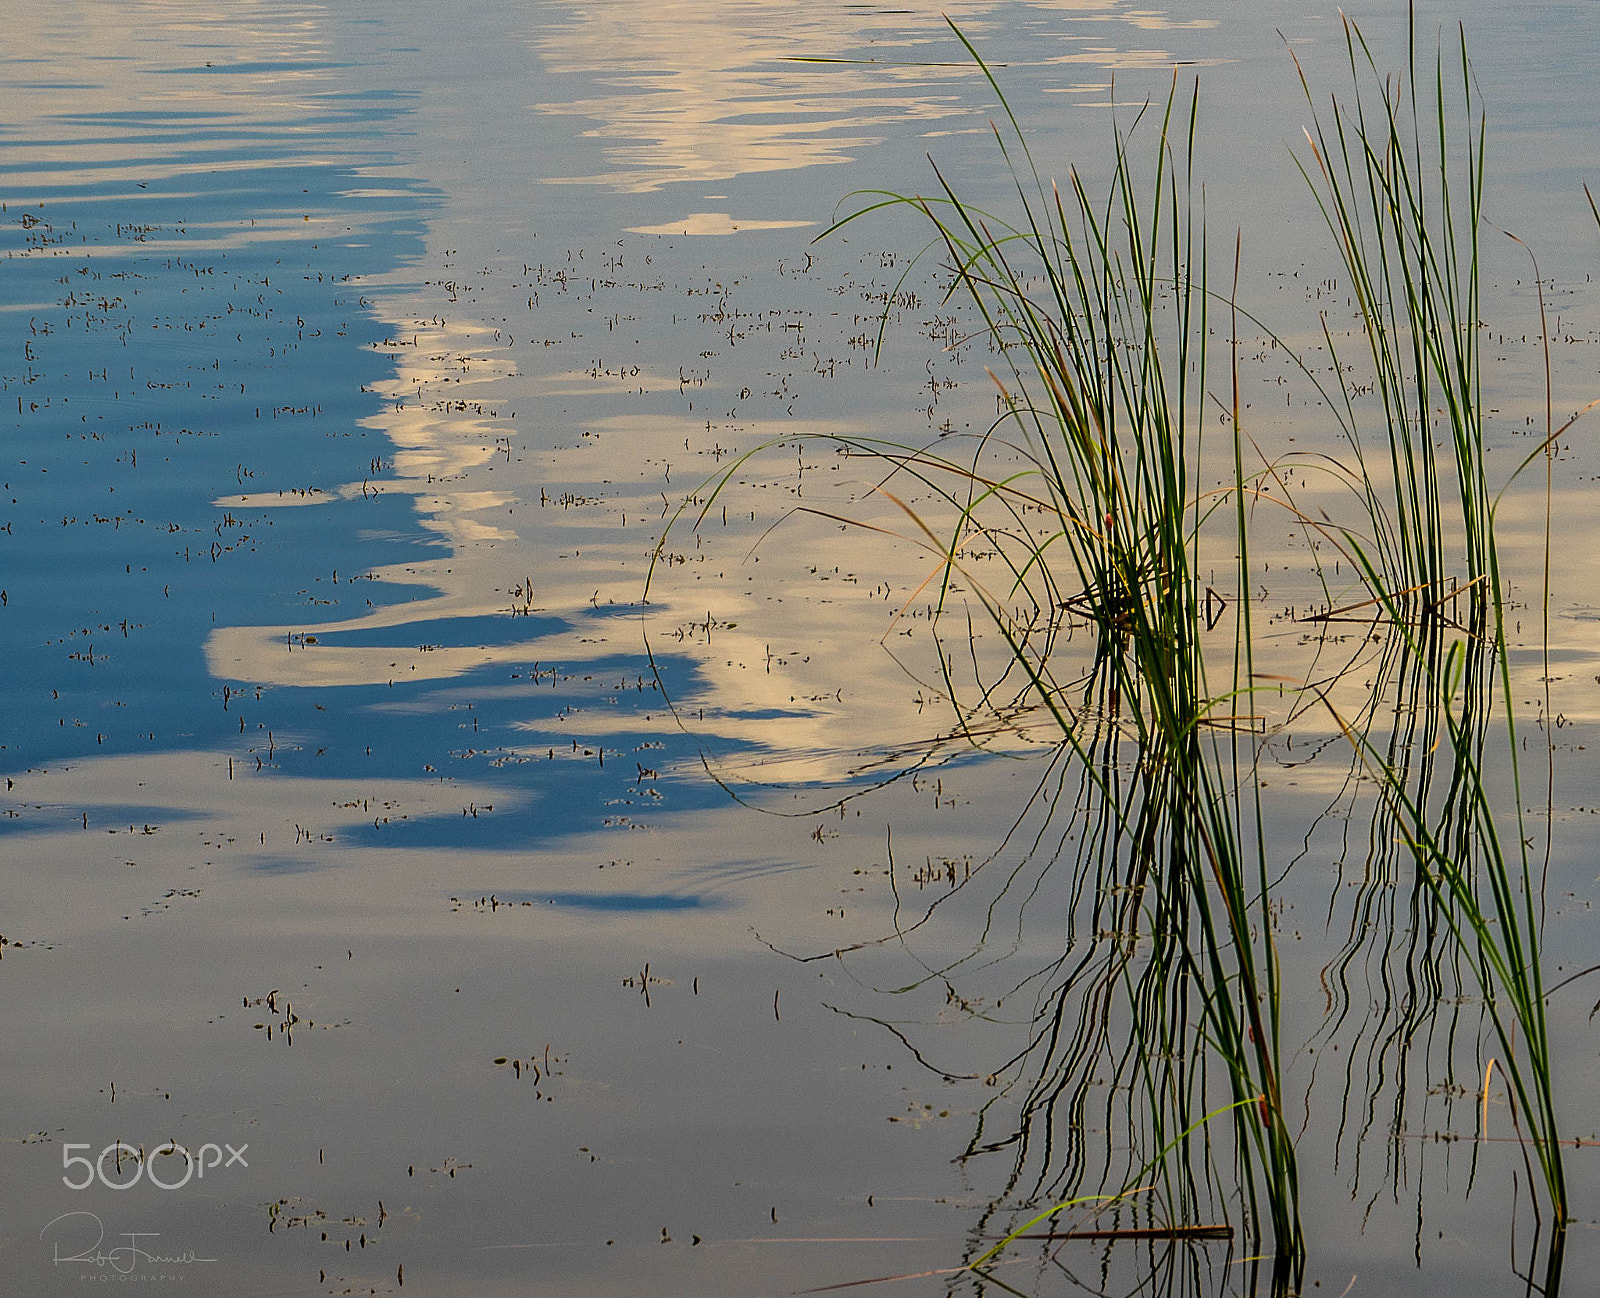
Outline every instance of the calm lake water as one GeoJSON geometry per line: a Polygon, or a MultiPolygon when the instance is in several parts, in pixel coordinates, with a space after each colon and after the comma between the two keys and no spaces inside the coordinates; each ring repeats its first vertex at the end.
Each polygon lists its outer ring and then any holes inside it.
{"type": "MultiPolygon", "coordinates": [[[[809,434],[924,442],[989,426],[997,397],[961,306],[945,304],[915,216],[889,211],[811,243],[867,189],[931,192],[936,177],[1002,205],[1011,184],[988,125],[1000,105],[936,10],[798,0],[340,5],[22,2],[0,38],[0,775],[0,981],[7,1017],[0,1071],[0,1291],[31,1295],[138,1284],[140,1293],[777,1294],[904,1274],[894,1293],[974,1287],[953,1269],[1067,1193],[1078,1131],[1019,1113],[1060,1061],[1034,1047],[1077,942],[1062,811],[1077,785],[1050,729],[1025,719],[978,746],[954,744],[928,633],[927,555],[831,514],[911,530],[869,490],[882,471],[809,434]],[[137,1159],[168,1142],[214,1154],[137,1159]]],[[[1478,1068],[1496,1051],[1478,1009],[1398,1029],[1393,962],[1360,946],[1366,834],[1341,800],[1351,764],[1326,718],[1301,718],[1264,745],[1273,857],[1291,877],[1280,918],[1288,1066],[1311,1294],[1519,1293],[1538,1250],[1525,1162],[1502,1088],[1451,1072],[1453,1029],[1478,1068]]],[[[1200,77],[1199,156],[1217,281],[1242,240],[1239,299],[1295,347],[1320,346],[1319,313],[1349,306],[1313,199],[1293,160],[1308,115],[1289,49],[1324,92],[1342,84],[1339,13],[1254,4],[1152,10],[1108,0],[958,0],[944,7],[995,66],[1046,175],[1106,179],[1113,117],[1200,77]]],[[[1600,316],[1590,282],[1600,242],[1582,187],[1600,178],[1592,6],[1419,8],[1426,49],[1464,23],[1489,121],[1487,220],[1531,246],[1484,234],[1488,438],[1510,472],[1545,429],[1537,277],[1543,277],[1557,420],[1600,394],[1600,316]]],[[[1547,986],[1594,963],[1599,652],[1591,424],[1579,423],[1551,467],[1519,480],[1501,507],[1529,836],[1544,874],[1547,986]]],[[[1005,1282],[1027,1293],[1250,1292],[1258,1278],[1238,1244],[1075,1241],[1007,1264],[1005,1282]]],[[[1573,1207],[1566,1290],[1596,1293],[1598,990],[1582,980],[1550,995],[1573,1207]]],[[[1313,401],[1266,359],[1242,380],[1261,445],[1334,448],[1313,401]]],[[[1404,62],[1404,12],[1358,11],[1381,67],[1404,62]]],[[[1299,591],[1263,576],[1258,615],[1291,647],[1299,591]]],[[[1294,562],[1269,536],[1264,574],[1294,562]]]]}

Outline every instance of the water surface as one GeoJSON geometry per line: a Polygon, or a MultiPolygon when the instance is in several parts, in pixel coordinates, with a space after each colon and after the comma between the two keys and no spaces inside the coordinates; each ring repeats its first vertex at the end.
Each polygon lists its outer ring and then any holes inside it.
{"type": "MultiPolygon", "coordinates": [[[[0,100],[0,361],[4,820],[4,1257],[19,1292],[49,1293],[126,1274],[180,1293],[771,1293],[957,1266],[1029,1204],[1066,1191],[1058,1150],[959,1159],[981,1132],[1025,1132],[1020,1099],[1049,1066],[1023,1050],[1052,995],[1073,923],[1054,734],[1026,724],[956,745],[930,662],[924,553],[826,516],[902,522],[870,489],[877,471],[806,435],[957,440],[995,418],[995,391],[926,264],[901,279],[927,232],[895,212],[812,244],[862,188],[930,189],[929,153],[953,184],[1005,198],[993,93],[934,10],[831,4],[403,4],[361,17],[317,4],[260,4],[241,17],[186,4],[28,5],[11,21],[0,100]],[[114,1142],[249,1150],[172,1190],[62,1184],[114,1142]],[[695,529],[708,476],[739,468],[695,529]],[[133,1231],[156,1261],[110,1251],[133,1231]]],[[[1305,765],[1295,749],[1333,739],[1319,718],[1268,746],[1292,793],[1272,824],[1298,874],[1282,926],[1292,1075],[1308,1096],[1300,1123],[1311,1289],[1416,1293],[1514,1285],[1530,1244],[1518,1146],[1434,1142],[1473,1123],[1419,1083],[1398,1121],[1364,1093],[1391,1084],[1384,958],[1328,982],[1351,930],[1366,844],[1349,842],[1348,759],[1305,765]]],[[[1306,112],[1284,42],[1331,85],[1341,44],[1336,13],[976,0],[946,9],[997,66],[1047,174],[1105,176],[1111,117],[1199,73],[1208,223],[1247,249],[1241,296],[1310,348],[1330,253],[1290,154],[1306,112]]],[[[1555,405],[1570,410],[1595,396],[1589,96],[1594,41],[1581,8],[1522,15],[1427,9],[1419,27],[1467,25],[1491,119],[1492,219],[1536,248],[1552,320],[1555,405]]],[[[1548,657],[1539,652],[1545,497],[1534,480],[1501,510],[1524,647],[1513,662],[1540,781],[1528,815],[1551,835],[1547,951],[1555,980],[1592,962],[1593,648],[1585,441],[1572,439],[1555,465],[1548,657]]],[[[1543,419],[1537,305],[1524,252],[1507,240],[1489,248],[1498,454],[1520,458],[1543,419]]],[[[1150,1255],[1082,1243],[1013,1267],[1029,1292],[1132,1291],[1150,1255]]],[[[1244,373],[1263,446],[1328,436],[1314,405],[1267,358],[1244,373]]],[[[1594,1039],[1582,985],[1554,995],[1571,1132],[1588,1139],[1594,1039]]],[[[1237,1252],[1200,1246],[1185,1284],[1221,1294],[1251,1285],[1237,1252]]],[[[1585,1285],[1594,1179],[1579,1147],[1568,1285],[1585,1285]]],[[[1399,15],[1370,16],[1378,49],[1402,57],[1399,15]]],[[[1290,577],[1259,600],[1266,619],[1303,597],[1290,577]]]]}

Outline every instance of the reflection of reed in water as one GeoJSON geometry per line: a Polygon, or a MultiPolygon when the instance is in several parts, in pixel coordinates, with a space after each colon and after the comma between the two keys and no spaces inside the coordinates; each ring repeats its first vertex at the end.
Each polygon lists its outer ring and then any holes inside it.
{"type": "MultiPolygon", "coordinates": [[[[1231,1222],[1247,1257],[1264,1248],[1262,1290],[1293,1292],[1299,1256],[1273,1246],[1270,1196],[1295,1190],[1272,1182],[1271,1148],[1223,1139],[1219,1110],[1259,1076],[1248,1016],[1224,1010],[1253,974],[1222,967],[1228,931],[1204,855],[1204,831],[1175,823],[1208,788],[1227,807],[1238,802],[1170,757],[1159,761],[1103,712],[1099,723],[1060,752],[1004,845],[928,908],[981,920],[981,940],[963,954],[932,964],[921,981],[963,1006],[1030,1005],[1025,1040],[990,1066],[995,1092],[983,1105],[961,1160],[975,1176],[1000,1159],[967,1261],[983,1260],[995,1241],[1059,1202],[1073,1206],[1013,1240],[1014,1252],[1037,1240],[1040,1278],[1077,1282],[1086,1239],[1122,1240],[1119,1267],[1162,1294],[1221,1292],[1229,1261],[1199,1229],[1231,1222]],[[1015,974],[1024,931],[1060,933],[1059,951],[1015,974]]],[[[1377,651],[1345,666],[1374,682],[1353,755],[1349,743],[1314,745],[1307,766],[1345,765],[1344,789],[1307,830],[1299,858],[1278,857],[1274,891],[1249,898],[1254,912],[1275,932],[1283,879],[1334,834],[1350,849],[1327,900],[1328,918],[1348,935],[1322,973],[1329,1009],[1306,1043],[1265,1059],[1279,1077],[1294,1059],[1313,1054],[1285,1103],[1290,1113],[1334,1112],[1352,1194],[1415,1198],[1418,1261],[1428,1168],[1453,1153],[1451,1140],[1429,1148],[1403,1138],[1434,1131],[1482,1137],[1481,1079],[1489,1055],[1504,1074],[1534,1184],[1544,1181],[1546,1157],[1560,1174],[1541,1013],[1536,1001],[1538,951],[1497,930],[1529,931],[1521,866],[1504,858],[1489,810],[1483,773],[1503,760],[1496,650],[1476,619],[1462,641],[1448,624],[1381,626],[1377,651]],[[1382,1170],[1364,1166],[1377,1143],[1382,1170]]],[[[1240,730],[1225,740],[1255,776],[1277,769],[1285,735],[1240,730]]],[[[1545,1291],[1559,1287],[1562,1232],[1542,1253],[1545,1291]]],[[[899,924],[904,935],[919,928],[916,915],[899,924]]],[[[1479,1145],[1462,1151],[1476,1168],[1479,1145]]],[[[1258,1106],[1240,1110],[1260,1125],[1258,1106]]]]}
{"type": "Polygon", "coordinates": [[[1243,733],[1214,744],[1194,731],[1183,745],[1149,747],[1107,723],[1083,746],[1089,762],[1063,755],[1061,800],[1047,803],[1029,855],[1037,872],[1027,891],[1066,887],[1069,919],[1062,955],[1031,979],[1035,1006],[1026,1044],[997,1072],[1016,1079],[985,1107],[963,1159],[1004,1154],[1011,1167],[994,1203],[1025,1206],[1141,1187],[1120,1203],[1094,1205],[1095,1228],[1179,1230],[1236,1220],[1253,1247],[1269,1249],[1281,1285],[1294,1282],[1301,1256],[1296,1157],[1283,1116],[1273,924],[1252,856],[1238,846],[1256,839],[1254,799],[1235,799],[1217,778],[1218,760],[1253,764],[1255,737],[1243,733]]]}
{"type": "MultiPolygon", "coordinates": [[[[1351,1185],[1359,1191],[1369,1136],[1384,1137],[1385,1181],[1368,1199],[1368,1211],[1385,1187],[1398,1195],[1403,1177],[1416,1172],[1419,1240],[1422,1184],[1428,1160],[1412,1161],[1392,1133],[1455,1129],[1457,1098],[1474,1099],[1482,1063],[1476,1050],[1486,1026],[1480,1005],[1475,1022],[1463,1022],[1463,1011],[1478,998],[1479,986],[1440,908],[1441,901],[1419,872],[1391,800],[1361,797],[1369,785],[1359,756],[1353,758],[1345,788],[1330,810],[1346,828],[1366,809],[1365,847],[1339,858],[1340,874],[1327,902],[1328,928],[1343,924],[1346,940],[1322,972],[1328,1015],[1310,1043],[1323,1065],[1332,1047],[1341,1060],[1345,1105],[1339,1131],[1340,1149],[1348,1142],[1351,1185]]],[[[1436,626],[1416,636],[1386,636],[1374,681],[1372,710],[1362,723],[1391,778],[1428,812],[1434,838],[1461,860],[1472,859],[1473,820],[1463,787],[1466,767],[1483,767],[1495,686],[1491,646],[1479,633],[1468,637],[1459,703],[1464,751],[1459,754],[1447,740],[1434,683],[1442,677],[1446,646],[1436,626]],[[1379,720],[1385,713],[1392,718],[1385,733],[1379,720]]]]}

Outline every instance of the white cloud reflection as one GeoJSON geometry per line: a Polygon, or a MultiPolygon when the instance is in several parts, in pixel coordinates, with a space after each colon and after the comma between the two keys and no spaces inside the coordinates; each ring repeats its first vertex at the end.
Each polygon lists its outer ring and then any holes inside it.
{"type": "MultiPolygon", "coordinates": [[[[972,111],[969,97],[955,88],[979,75],[969,60],[951,58],[953,42],[939,11],[845,7],[817,0],[675,0],[643,7],[625,0],[591,0],[536,35],[532,43],[551,73],[584,77],[587,93],[577,99],[531,103],[534,112],[586,116],[596,122],[585,134],[598,142],[604,168],[586,174],[547,177],[550,183],[601,185],[624,192],[648,192],[671,182],[712,182],[739,176],[845,163],[908,122],[933,122],[972,111]]],[[[1157,11],[1128,9],[1113,0],[1031,0],[1026,4],[955,0],[942,10],[974,38],[1041,14],[1070,15],[1075,24],[1054,34],[1055,42],[1080,43],[1094,36],[1094,46],[1058,57],[1048,53],[1030,56],[1029,63],[1081,62],[1105,69],[1157,66],[1174,61],[1166,50],[1125,50],[1115,38],[1115,23],[1143,32],[1211,25],[1210,19],[1175,24],[1157,11]],[[1080,30],[1078,21],[1107,24],[1080,30]]]]}

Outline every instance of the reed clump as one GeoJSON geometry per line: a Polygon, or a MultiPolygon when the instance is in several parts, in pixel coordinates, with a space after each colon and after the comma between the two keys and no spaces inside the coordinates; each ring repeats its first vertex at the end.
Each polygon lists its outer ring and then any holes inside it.
{"type": "MultiPolygon", "coordinates": [[[[1376,868],[1407,889],[1407,924],[1365,892],[1367,924],[1335,963],[1336,974],[1373,942],[1424,985],[1480,995],[1486,1027],[1468,1035],[1474,1052],[1492,1039],[1552,1230],[1546,1287],[1557,1283],[1568,1208],[1541,972],[1538,873],[1524,834],[1495,520],[1500,495],[1487,477],[1479,325],[1486,137],[1465,48],[1425,66],[1413,27],[1406,75],[1385,80],[1357,24],[1345,21],[1350,92],[1320,108],[1302,70],[1311,121],[1302,169],[1354,292],[1356,334],[1374,396],[1358,404],[1346,383],[1336,328],[1319,321],[1339,387],[1290,356],[1335,421],[1349,454],[1318,457],[1356,503],[1351,519],[1297,507],[1281,463],[1262,457],[1241,422],[1237,352],[1217,366],[1214,336],[1239,337],[1237,241],[1227,290],[1214,286],[1194,164],[1200,100],[1174,83],[1165,101],[1113,119],[1110,182],[1098,193],[1073,169],[1063,185],[1043,181],[1002,87],[964,34],[951,25],[1002,105],[993,133],[1015,183],[1001,213],[968,200],[936,168],[932,194],[872,193],[827,233],[889,208],[911,209],[933,227],[928,249],[994,354],[1000,416],[982,435],[917,447],[869,437],[831,439],[885,465],[879,491],[903,516],[903,536],[930,554],[934,608],[984,616],[1004,647],[997,660],[958,678],[955,653],[936,655],[960,734],[981,743],[984,724],[1048,715],[1079,778],[1075,874],[1087,923],[1021,1054],[1022,1130],[995,1141],[980,1128],[967,1155],[1013,1149],[1016,1208],[1038,1223],[1097,1187],[1118,1204],[1135,1186],[1158,1197],[1167,1223],[1202,1222],[1217,1203],[1233,1204],[1254,1252],[1270,1257],[1275,1291],[1297,1290],[1304,1263],[1299,1149],[1288,1121],[1276,913],[1287,863],[1269,847],[1261,775],[1271,729],[1258,700],[1266,689],[1292,695],[1289,724],[1330,716],[1367,788],[1376,868]],[[1258,508],[1277,509],[1360,581],[1338,612],[1360,611],[1387,667],[1360,711],[1340,705],[1328,678],[1270,676],[1258,663],[1250,520],[1258,508]],[[1027,1175],[1032,1124],[1076,1135],[1027,1175]],[[1092,651],[1062,653],[1066,627],[1089,627],[1092,651]],[[1486,773],[1504,769],[1512,812],[1486,773]],[[1094,1155],[1081,1137],[1111,1131],[1094,1155]]],[[[1393,1032],[1405,1057],[1430,1012],[1411,1002],[1393,1032]]],[[[738,461],[703,494],[702,518],[733,478],[738,461]]],[[[1325,561],[1312,546],[1309,568],[1335,605],[1325,561]]]]}
{"type": "MultiPolygon", "coordinates": [[[[1193,171],[1199,99],[1177,93],[1113,130],[1112,182],[1098,199],[1074,170],[1064,188],[1043,183],[1003,90],[963,36],[1004,110],[994,134],[1017,184],[1009,220],[974,205],[943,180],[931,196],[877,195],[841,225],[884,206],[911,206],[931,222],[953,295],[965,297],[1006,369],[994,378],[1006,408],[989,435],[1021,469],[986,470],[981,453],[962,465],[926,451],[895,462],[954,508],[956,522],[937,537],[920,512],[901,508],[940,556],[941,594],[955,581],[978,592],[1012,656],[1082,766],[1096,814],[1079,855],[1094,862],[1096,941],[1049,1005],[1023,1113],[1087,1130],[1092,1078],[1117,1077],[1120,1112],[1098,1115],[1131,1133],[1120,1159],[1105,1150],[1101,1184],[1158,1183],[1169,1219],[1196,1221],[1207,1190],[1226,1189],[1213,1122],[1232,1122],[1231,1175],[1253,1238],[1275,1256],[1274,1287],[1294,1287],[1303,1257],[1296,1142],[1284,1121],[1279,972],[1272,911],[1281,865],[1266,848],[1259,767],[1264,734],[1250,576],[1252,510],[1267,502],[1328,544],[1366,585],[1356,602],[1398,656],[1396,729],[1381,741],[1371,727],[1379,709],[1346,719],[1323,682],[1287,682],[1307,699],[1322,699],[1376,790],[1374,841],[1401,845],[1417,926],[1390,926],[1371,941],[1410,944],[1406,957],[1422,976],[1480,994],[1554,1227],[1553,1276],[1568,1212],[1540,974],[1536,871],[1525,846],[1494,516],[1499,498],[1486,475],[1479,314],[1485,131],[1462,38],[1453,82],[1442,53],[1422,79],[1413,27],[1407,75],[1385,81],[1357,24],[1345,21],[1350,94],[1320,111],[1301,71],[1312,119],[1306,176],[1351,284],[1374,399],[1361,403],[1301,365],[1336,418],[1350,457],[1327,461],[1359,505],[1346,522],[1304,513],[1241,426],[1236,357],[1220,446],[1202,442],[1214,323],[1237,339],[1236,281],[1225,296],[1212,287],[1193,171]],[[1098,637],[1087,673],[1059,678],[1052,616],[1086,618],[1098,637]],[[1516,834],[1503,836],[1484,776],[1496,712],[1510,765],[1516,834]],[[1238,557],[1227,604],[1200,576],[1208,528],[1238,557]],[[1004,559],[1005,586],[985,581],[965,557],[975,536],[1004,559]],[[1207,667],[1221,605],[1233,615],[1220,678],[1207,667]],[[1232,1102],[1214,1105],[1220,1076],[1232,1102]]],[[[1069,1175],[1035,1180],[1031,1194],[1075,1192],[1092,1170],[1077,1151],[1069,1175]]],[[[1336,375],[1348,369],[1326,317],[1320,327],[1336,375]]]]}
{"type": "MultiPolygon", "coordinates": [[[[966,44],[1005,110],[994,136],[1017,182],[1011,219],[973,205],[942,179],[934,196],[879,195],[840,225],[887,206],[910,205],[932,223],[954,294],[964,295],[1006,369],[994,376],[1004,411],[965,463],[929,449],[894,465],[955,510],[940,536],[920,510],[901,508],[940,560],[940,607],[956,582],[977,591],[1011,658],[1081,764],[1096,811],[1083,849],[1096,863],[1096,931],[1107,936],[1061,989],[1058,1003],[1084,1006],[1061,1059],[1042,1061],[1035,1109],[1056,1112],[1074,1129],[1089,1127],[1090,1080],[1107,1065],[1127,1084],[1111,1088],[1101,1123],[1129,1134],[1124,1148],[1102,1150],[1101,1183],[1154,1179],[1173,1218],[1192,1221],[1218,1197],[1241,1202],[1253,1238],[1272,1250],[1286,1283],[1298,1277],[1303,1251],[1296,1152],[1283,1101],[1278,963],[1257,785],[1249,601],[1232,600],[1236,645],[1219,684],[1209,674],[1202,641],[1219,620],[1221,599],[1201,576],[1203,533],[1220,523],[1230,531],[1237,588],[1248,589],[1247,479],[1236,420],[1219,450],[1202,443],[1200,429],[1211,376],[1209,336],[1216,307],[1193,171],[1199,97],[1181,95],[1176,79],[1166,102],[1114,126],[1110,188],[1098,197],[1075,170],[1063,188],[1043,183],[1003,91],[972,45],[966,44]],[[1086,668],[1063,677],[1054,639],[1064,618],[1087,622],[1097,639],[1086,668]],[[998,559],[1003,585],[965,559],[975,537],[998,559]],[[1225,475],[1222,489],[1204,487],[1214,459],[1225,475]],[[1233,1129],[1223,1142],[1204,1114],[1233,1129]]],[[[1033,1189],[1070,1188],[1053,1176],[1033,1189]]],[[[962,692],[946,667],[946,692],[962,692]]]]}
{"type": "MultiPolygon", "coordinates": [[[[1335,407],[1366,492],[1366,537],[1346,528],[1341,536],[1411,669],[1408,710],[1426,732],[1423,743],[1382,743],[1329,707],[1380,793],[1379,821],[1409,858],[1421,927],[1481,995],[1530,1162],[1530,1179],[1543,1186],[1551,1230],[1546,1289],[1555,1292],[1569,1213],[1540,956],[1543,910],[1526,827],[1504,615],[1506,591],[1496,543],[1495,518],[1503,491],[1572,424],[1552,429],[1497,492],[1489,482],[1485,460],[1480,270],[1485,170],[1485,117],[1476,97],[1463,29],[1451,60],[1438,50],[1430,68],[1422,61],[1413,12],[1405,76],[1384,78],[1358,24],[1343,20],[1351,92],[1320,111],[1304,71],[1296,64],[1314,123],[1305,133],[1312,161],[1301,164],[1353,289],[1379,413],[1380,434],[1366,439],[1349,394],[1335,407]],[[1491,759],[1507,772],[1510,813],[1500,812],[1486,776],[1491,759]],[[1369,464],[1367,446],[1381,438],[1386,474],[1369,464]],[[1503,743],[1489,747],[1497,712],[1503,743]],[[1451,617],[1466,594],[1466,623],[1451,617]]],[[[1341,366],[1333,335],[1323,327],[1336,370],[1341,366]]]]}

